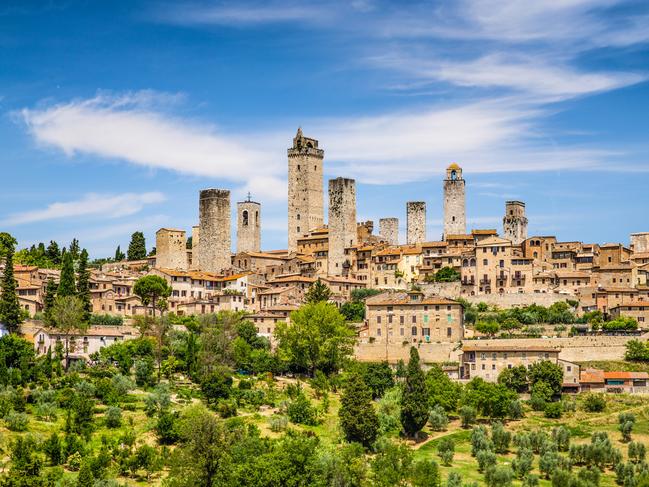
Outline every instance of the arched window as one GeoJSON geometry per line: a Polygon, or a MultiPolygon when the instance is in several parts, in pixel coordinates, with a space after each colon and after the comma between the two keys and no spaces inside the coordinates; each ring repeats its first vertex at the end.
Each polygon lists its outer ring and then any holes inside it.
{"type": "Polygon", "coordinates": [[[452,170],[451,173],[451,180],[456,180],[457,178],[457,174],[456,170],[452,170]]]}
{"type": "Polygon", "coordinates": [[[476,262],[475,258],[472,258],[470,261],[470,265],[472,266],[476,266],[476,262]]]}
{"type": "Polygon", "coordinates": [[[462,262],[462,266],[465,267],[466,267],[470,264],[469,263],[468,259],[464,259],[462,262]]]}
{"type": "Polygon", "coordinates": [[[249,217],[247,209],[242,212],[242,225],[244,226],[248,226],[249,221],[249,217]]]}
{"type": "Polygon", "coordinates": [[[255,213],[255,225],[257,226],[259,224],[258,221],[259,213],[257,210],[255,213]]]}
{"type": "Polygon", "coordinates": [[[300,214],[297,214],[296,217],[296,218],[299,222],[300,218],[300,214]]]}

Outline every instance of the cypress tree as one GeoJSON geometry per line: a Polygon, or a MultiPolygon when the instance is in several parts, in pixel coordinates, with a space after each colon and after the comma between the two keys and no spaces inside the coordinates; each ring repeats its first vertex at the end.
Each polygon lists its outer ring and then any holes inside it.
{"type": "Polygon", "coordinates": [[[75,276],[72,256],[69,252],[65,252],[63,259],[63,263],[61,271],[60,280],[57,293],[59,297],[74,296],[76,293],[75,276]]]}
{"type": "Polygon", "coordinates": [[[90,273],[88,269],[88,253],[86,249],[83,249],[80,254],[78,270],[77,271],[77,295],[82,302],[84,311],[84,321],[89,321],[92,311],[92,306],[90,290],[90,273]]]}
{"type": "Polygon", "coordinates": [[[426,388],[425,376],[420,366],[419,355],[415,347],[411,347],[410,352],[410,358],[407,366],[402,398],[401,411],[401,421],[405,434],[416,438],[419,432],[427,422],[429,406],[428,405],[429,400],[426,388]]]}
{"type": "Polygon", "coordinates": [[[44,311],[44,320],[46,324],[50,324],[51,320],[51,311],[55,301],[58,286],[51,277],[48,281],[43,299],[44,311]]]}
{"type": "Polygon", "coordinates": [[[22,315],[16,291],[17,284],[14,275],[13,261],[14,251],[13,237],[10,241],[5,242],[5,266],[2,281],[2,292],[0,296],[0,322],[4,324],[9,332],[13,333],[17,332],[22,321],[22,315]]]}
{"type": "Polygon", "coordinates": [[[77,482],[76,487],[92,487],[94,484],[94,478],[90,464],[88,461],[84,461],[80,469],[79,474],[77,478],[77,482]]]}
{"type": "Polygon", "coordinates": [[[134,260],[141,260],[147,257],[146,249],[145,238],[142,232],[134,232],[131,237],[131,240],[128,248],[127,255],[129,261],[134,260]]]}
{"type": "Polygon", "coordinates": [[[347,441],[360,443],[366,447],[370,447],[377,438],[379,426],[378,417],[371,402],[372,398],[371,391],[362,379],[359,373],[354,372],[348,379],[341,398],[341,407],[339,411],[339,417],[341,426],[345,434],[347,441]]]}
{"type": "Polygon", "coordinates": [[[57,265],[61,263],[61,253],[57,241],[51,241],[46,250],[47,256],[53,264],[57,265]]]}
{"type": "Polygon", "coordinates": [[[125,255],[121,250],[121,248],[118,244],[118,246],[115,253],[114,260],[115,262],[119,262],[125,259],[125,255]]]}
{"type": "Polygon", "coordinates": [[[71,243],[69,248],[69,252],[72,254],[73,260],[77,260],[79,257],[80,253],[80,249],[78,239],[74,238],[71,243]]]}

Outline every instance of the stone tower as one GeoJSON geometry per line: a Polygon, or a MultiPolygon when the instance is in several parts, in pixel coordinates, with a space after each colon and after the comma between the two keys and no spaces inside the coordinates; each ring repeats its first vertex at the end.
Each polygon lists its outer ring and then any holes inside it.
{"type": "Polygon", "coordinates": [[[249,193],[247,200],[242,202],[237,202],[237,253],[242,252],[259,252],[261,248],[260,238],[261,238],[260,228],[261,222],[261,207],[260,203],[252,201],[249,193]]]}
{"type": "Polygon", "coordinates": [[[187,270],[186,232],[183,230],[164,228],[160,228],[156,233],[156,268],[180,270],[187,270]]]}
{"type": "Polygon", "coordinates": [[[297,250],[297,239],[308,231],[322,226],[324,222],[323,205],[323,163],[324,151],[318,148],[318,140],[304,137],[300,127],[293,141],[293,147],[288,149],[288,248],[291,252],[297,250]]]}
{"type": "Polygon", "coordinates": [[[329,181],[328,247],[328,276],[338,276],[346,274],[348,269],[345,264],[348,259],[345,255],[345,248],[356,245],[357,241],[356,202],[356,191],[354,179],[336,178],[329,181]]]}
{"type": "Polygon", "coordinates": [[[448,235],[461,235],[466,234],[465,188],[465,182],[462,176],[462,169],[456,163],[452,163],[446,170],[446,178],[444,181],[444,239],[448,235]]]}
{"type": "Polygon", "coordinates": [[[527,228],[528,220],[525,215],[525,203],[518,201],[507,201],[505,205],[505,215],[503,219],[503,236],[504,238],[512,241],[512,243],[517,245],[524,241],[527,237],[527,228]]]}
{"type": "Polygon", "coordinates": [[[379,233],[380,237],[384,240],[390,245],[398,245],[399,241],[399,222],[398,218],[383,218],[379,220],[379,233]]]}
{"type": "Polygon", "coordinates": [[[200,239],[198,247],[198,257],[199,269],[206,272],[219,273],[231,267],[231,224],[230,201],[230,190],[206,189],[200,191],[199,206],[199,231],[200,239]]]}
{"type": "Polygon", "coordinates": [[[421,243],[426,241],[426,202],[407,202],[407,244],[411,245],[421,243]]]}
{"type": "Polygon", "coordinates": [[[196,270],[200,269],[198,251],[200,240],[199,225],[192,226],[192,254],[191,252],[192,258],[190,268],[192,270],[196,270]]]}

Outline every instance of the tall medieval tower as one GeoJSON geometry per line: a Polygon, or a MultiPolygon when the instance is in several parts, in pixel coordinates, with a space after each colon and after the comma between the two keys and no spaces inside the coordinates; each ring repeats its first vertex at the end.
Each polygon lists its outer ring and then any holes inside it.
{"type": "Polygon", "coordinates": [[[399,241],[399,222],[398,218],[389,217],[391,218],[381,218],[379,221],[379,233],[380,237],[386,241],[390,245],[398,245],[399,241]]]}
{"type": "Polygon", "coordinates": [[[199,230],[200,240],[198,244],[198,263],[200,271],[219,273],[231,267],[231,224],[230,201],[230,190],[206,189],[200,191],[199,204],[199,230]]]}
{"type": "Polygon", "coordinates": [[[261,212],[261,207],[260,203],[251,200],[249,193],[247,200],[242,202],[237,202],[237,253],[242,252],[259,252],[261,248],[260,238],[261,238],[260,226],[261,212]]]}
{"type": "Polygon", "coordinates": [[[340,177],[329,181],[328,247],[328,276],[338,276],[347,274],[345,264],[348,259],[345,255],[345,249],[356,245],[358,236],[356,217],[356,189],[354,180],[340,177]]]}
{"type": "Polygon", "coordinates": [[[322,226],[324,222],[323,207],[323,163],[324,151],[318,148],[318,141],[311,138],[304,137],[300,127],[293,141],[293,147],[288,149],[288,250],[292,252],[297,250],[297,241],[300,236],[308,231],[322,226]]]}
{"type": "Polygon", "coordinates": [[[505,215],[503,219],[503,224],[504,238],[512,241],[512,243],[517,245],[524,241],[527,237],[527,228],[528,220],[525,215],[525,203],[518,201],[507,201],[505,207],[505,215]]]}
{"type": "Polygon", "coordinates": [[[453,162],[446,170],[446,178],[444,182],[444,239],[449,235],[461,235],[466,234],[465,186],[465,182],[462,176],[462,170],[460,166],[453,162]]]}
{"type": "Polygon", "coordinates": [[[407,218],[407,244],[412,245],[421,243],[426,241],[426,203],[419,201],[407,202],[406,208],[407,218]]]}

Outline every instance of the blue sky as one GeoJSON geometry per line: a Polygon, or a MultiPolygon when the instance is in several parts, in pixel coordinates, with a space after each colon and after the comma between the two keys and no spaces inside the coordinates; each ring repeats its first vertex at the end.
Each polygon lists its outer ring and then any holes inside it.
{"type": "Polygon", "coordinates": [[[465,169],[469,228],[501,228],[505,199],[526,201],[530,234],[555,234],[559,239],[592,242],[627,241],[630,232],[648,231],[649,139],[649,7],[646,2],[614,0],[520,2],[516,0],[386,1],[367,0],[308,2],[277,0],[266,2],[166,2],[4,1],[0,6],[0,163],[5,180],[0,195],[0,230],[14,233],[22,247],[54,238],[64,244],[76,236],[94,257],[113,255],[116,245],[126,246],[133,230],[144,230],[150,247],[159,226],[189,228],[197,222],[198,190],[209,187],[232,189],[233,205],[249,191],[262,205],[262,244],[266,249],[286,247],[286,150],[299,125],[325,149],[325,176],[357,178],[359,221],[397,215],[405,227],[405,202],[424,199],[428,205],[428,239],[441,236],[442,202],[441,181],[445,166],[455,161],[465,169]]]}

